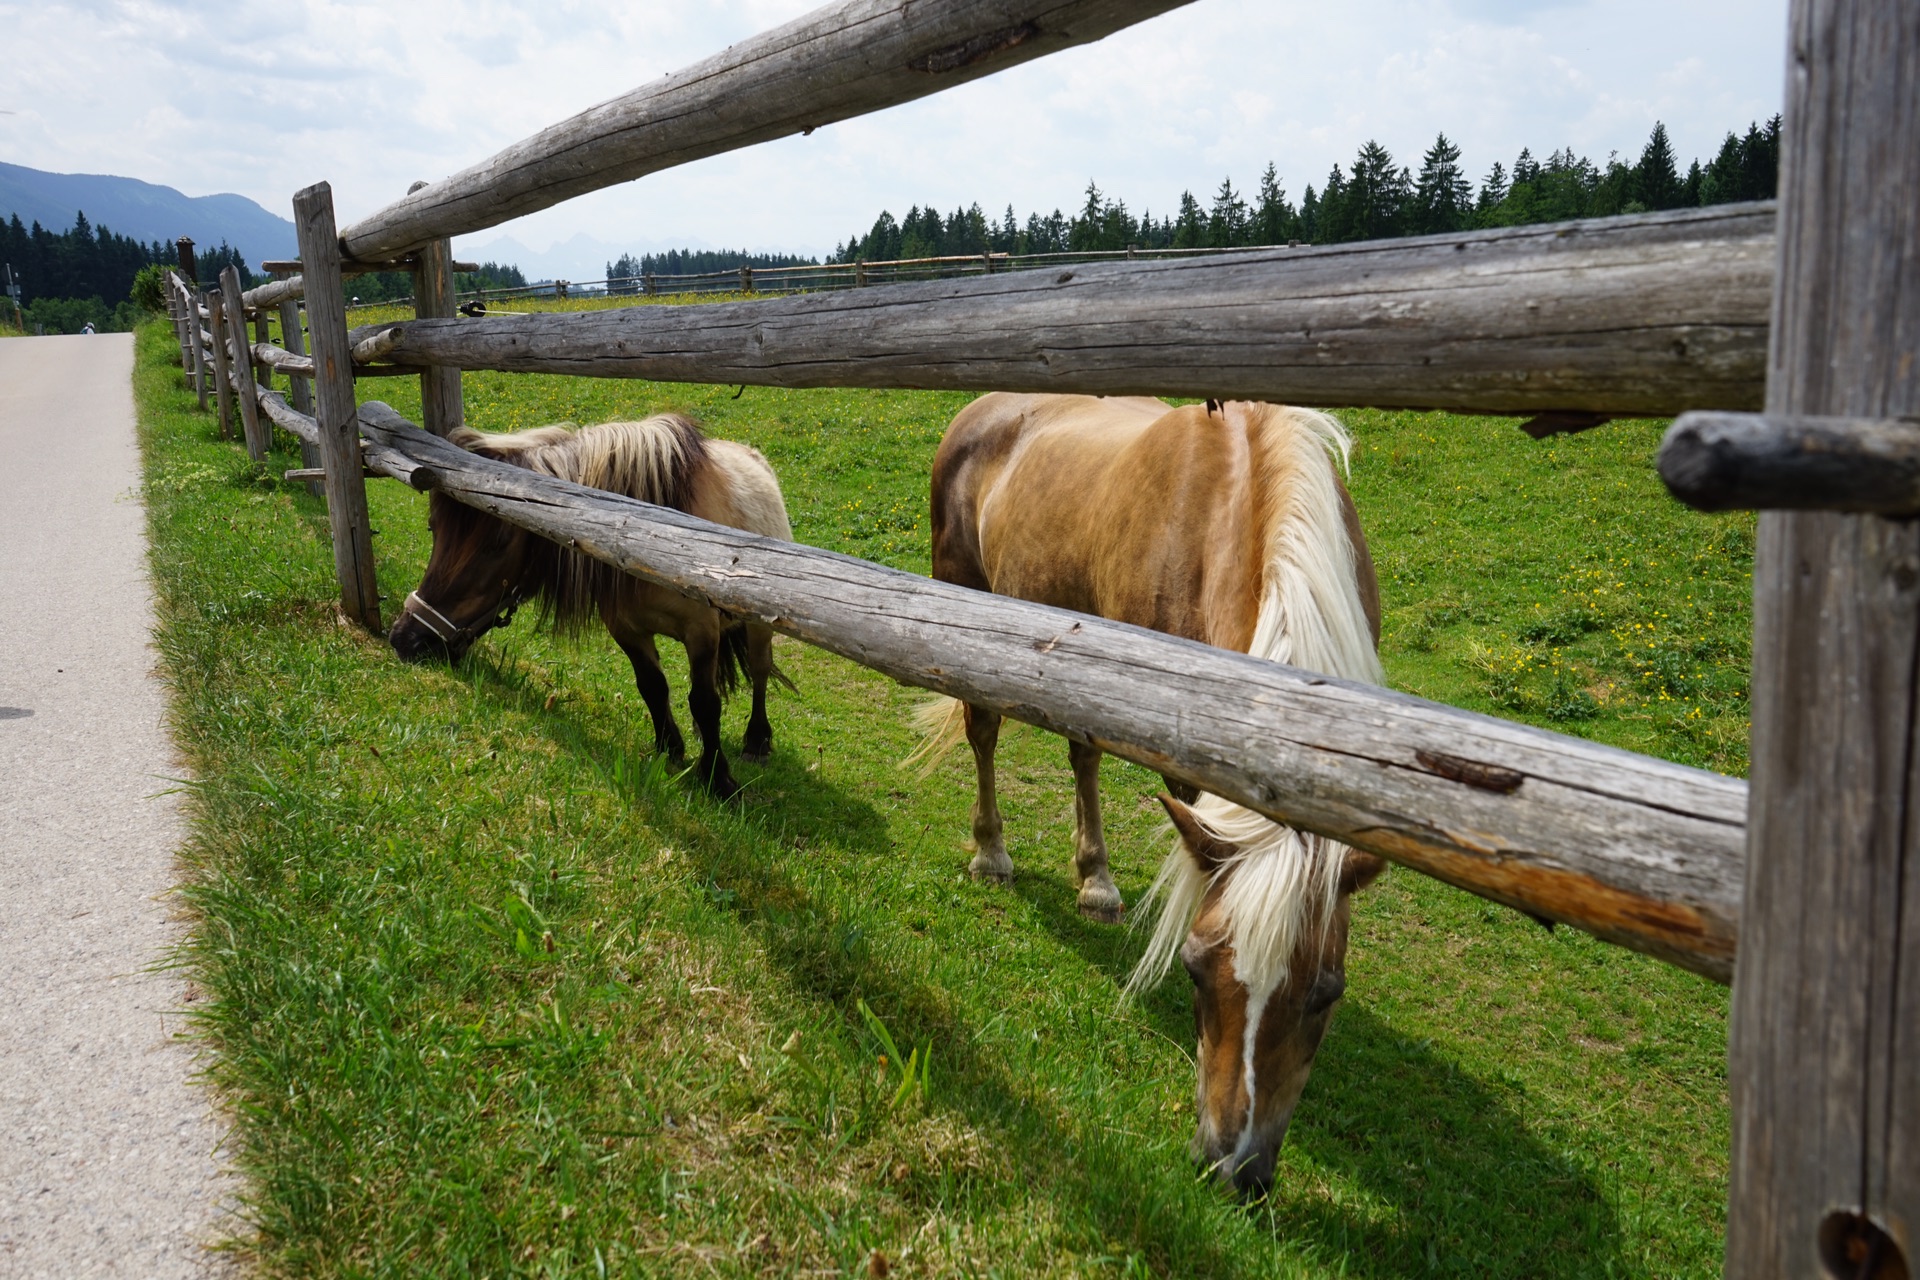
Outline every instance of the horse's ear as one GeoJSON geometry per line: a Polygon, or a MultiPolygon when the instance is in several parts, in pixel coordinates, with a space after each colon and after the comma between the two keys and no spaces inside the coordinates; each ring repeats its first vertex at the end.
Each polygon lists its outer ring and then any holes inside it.
{"type": "Polygon", "coordinates": [[[1158,798],[1178,834],[1183,846],[1203,873],[1210,875],[1232,856],[1234,851],[1232,846],[1221,841],[1207,831],[1187,805],[1169,795],[1162,793],[1158,798]]]}
{"type": "Polygon", "coordinates": [[[1343,894],[1350,894],[1365,889],[1387,869],[1387,862],[1379,856],[1359,850],[1349,849],[1345,854],[1341,870],[1340,889],[1343,894]]]}

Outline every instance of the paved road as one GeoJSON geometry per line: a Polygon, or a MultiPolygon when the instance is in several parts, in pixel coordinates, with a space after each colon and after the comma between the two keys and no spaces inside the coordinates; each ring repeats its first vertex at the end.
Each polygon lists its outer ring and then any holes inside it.
{"type": "Polygon", "coordinates": [[[0,340],[0,1277],[205,1277],[230,1271],[204,1244],[217,1238],[230,1182],[216,1152],[224,1130],[207,1093],[191,1081],[196,1060],[181,1036],[185,985],[177,974],[148,972],[180,932],[169,896],[183,828],[173,799],[157,796],[180,771],[163,724],[163,689],[152,676],[151,613],[131,390],[132,343],[129,334],[0,340]]]}

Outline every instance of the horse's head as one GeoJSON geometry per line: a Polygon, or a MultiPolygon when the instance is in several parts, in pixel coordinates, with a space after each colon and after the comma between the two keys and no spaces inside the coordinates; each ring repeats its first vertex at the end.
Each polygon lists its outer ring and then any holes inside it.
{"type": "Polygon", "coordinates": [[[493,627],[507,623],[524,595],[535,535],[438,493],[430,498],[429,513],[432,548],[425,576],[390,630],[388,640],[397,655],[408,662],[439,654],[457,663],[476,639],[493,627]]]}
{"type": "Polygon", "coordinates": [[[1140,974],[1170,963],[1173,947],[1194,984],[1197,1036],[1197,1127],[1192,1154],[1243,1195],[1262,1195],[1271,1186],[1277,1155],[1336,1004],[1343,993],[1351,894],[1370,883],[1386,866],[1380,858],[1272,824],[1251,811],[1203,799],[1200,814],[1174,799],[1161,797],[1182,844],[1161,876],[1168,893],[1162,920],[1140,974]],[[1191,921],[1181,942],[1180,922],[1191,921]]]}

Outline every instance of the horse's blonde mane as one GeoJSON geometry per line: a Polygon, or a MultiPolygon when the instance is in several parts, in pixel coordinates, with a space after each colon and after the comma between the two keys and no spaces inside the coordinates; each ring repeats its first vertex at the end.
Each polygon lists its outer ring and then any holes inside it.
{"type": "MultiPolygon", "coordinates": [[[[1347,533],[1334,457],[1346,466],[1351,442],[1339,422],[1325,414],[1292,407],[1235,404],[1227,409],[1244,414],[1267,518],[1267,558],[1251,655],[1347,679],[1378,683],[1384,681],[1356,578],[1357,554],[1347,533]]],[[[1239,979],[1251,988],[1270,991],[1284,983],[1290,958],[1303,939],[1323,927],[1337,901],[1345,845],[1290,828],[1217,796],[1205,795],[1191,808],[1202,827],[1234,852],[1210,872],[1202,871],[1177,838],[1135,918],[1157,915],[1148,947],[1127,983],[1131,993],[1155,984],[1169,972],[1207,893],[1220,883],[1220,906],[1239,979]]]]}
{"type": "MultiPolygon", "coordinates": [[[[689,510],[695,477],[708,458],[708,442],[690,418],[670,413],[630,422],[613,422],[576,430],[571,424],[556,424],[508,434],[489,434],[462,427],[448,434],[449,441],[467,450],[549,476],[659,505],[689,510]]],[[[541,542],[541,554],[547,558],[535,573],[544,613],[561,631],[575,631],[595,615],[601,598],[628,587],[633,581],[611,566],[587,556],[541,542]]]]}

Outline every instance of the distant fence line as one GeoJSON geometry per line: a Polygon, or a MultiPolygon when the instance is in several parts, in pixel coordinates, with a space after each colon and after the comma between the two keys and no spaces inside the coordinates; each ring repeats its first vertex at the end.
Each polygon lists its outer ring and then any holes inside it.
{"type": "MultiPolygon", "coordinates": [[[[1131,246],[1125,249],[1016,254],[999,252],[769,267],[743,266],[701,273],[652,273],[587,281],[551,280],[521,286],[489,287],[457,292],[457,300],[482,302],[585,297],[646,297],[736,293],[778,295],[851,289],[883,284],[966,277],[1110,261],[1172,259],[1254,252],[1274,246],[1241,246],[1233,248],[1174,248],[1152,249],[1131,246]]],[[[413,305],[410,296],[376,300],[350,299],[349,309],[413,305]]]]}

